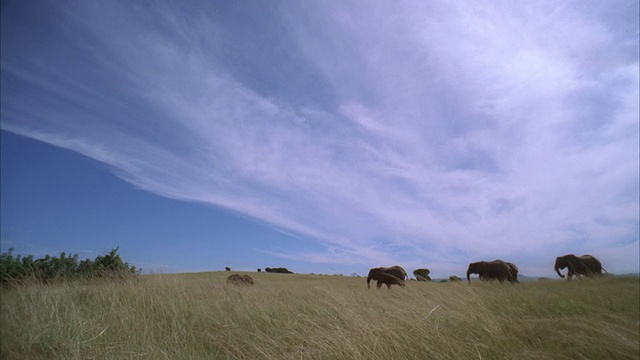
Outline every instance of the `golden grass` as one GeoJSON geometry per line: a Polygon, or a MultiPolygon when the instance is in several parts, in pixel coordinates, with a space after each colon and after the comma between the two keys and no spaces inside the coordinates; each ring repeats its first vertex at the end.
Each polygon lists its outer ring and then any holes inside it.
{"type": "Polygon", "coordinates": [[[492,283],[408,283],[406,288],[367,290],[365,279],[349,277],[251,273],[256,285],[248,287],[227,286],[225,282],[228,272],[212,273],[151,275],[117,282],[76,282],[53,285],[37,284],[3,291],[1,306],[0,347],[2,359],[369,359],[637,359],[639,355],[639,277],[607,277],[595,280],[527,282],[515,285],[492,283]]]}

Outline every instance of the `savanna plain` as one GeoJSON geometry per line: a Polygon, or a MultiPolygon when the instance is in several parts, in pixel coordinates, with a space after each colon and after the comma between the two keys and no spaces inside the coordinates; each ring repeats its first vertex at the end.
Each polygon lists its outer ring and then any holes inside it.
{"type": "Polygon", "coordinates": [[[255,281],[254,286],[232,286],[225,283],[228,272],[146,275],[117,280],[68,281],[50,284],[30,283],[2,289],[0,335],[1,359],[638,359],[640,348],[640,282],[637,276],[608,276],[594,279],[529,281],[513,285],[481,282],[441,283],[408,281],[407,286],[367,290],[365,278],[334,276],[249,273],[255,281]]]}

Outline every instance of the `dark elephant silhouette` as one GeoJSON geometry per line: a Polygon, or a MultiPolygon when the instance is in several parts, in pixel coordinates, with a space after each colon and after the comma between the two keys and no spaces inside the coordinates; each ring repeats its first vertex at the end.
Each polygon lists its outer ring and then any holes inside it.
{"type": "Polygon", "coordinates": [[[238,285],[238,286],[243,285],[253,285],[254,283],[253,279],[248,275],[244,275],[235,274],[228,276],[227,280],[227,284],[238,285]]]}
{"type": "Polygon", "coordinates": [[[559,271],[565,268],[568,268],[567,280],[571,280],[572,276],[579,278],[583,275],[590,277],[602,275],[603,268],[600,261],[592,255],[584,255],[579,257],[572,254],[568,254],[556,258],[554,269],[562,279],[566,277],[559,271]]]}
{"type": "Polygon", "coordinates": [[[517,278],[518,273],[519,271],[518,267],[514,264],[510,262],[506,262],[507,266],[509,267],[510,273],[510,277],[509,281],[513,283],[515,283],[519,282],[517,278]]]}
{"type": "Polygon", "coordinates": [[[376,280],[377,282],[376,286],[379,290],[384,283],[390,289],[392,284],[396,284],[402,287],[406,286],[405,285],[405,281],[408,277],[406,271],[402,267],[398,266],[387,267],[389,268],[382,267],[374,268],[370,269],[367,279],[367,287],[370,288],[370,280],[376,280]]]}
{"type": "Polygon", "coordinates": [[[431,279],[429,275],[430,274],[430,270],[425,268],[419,268],[421,269],[416,269],[413,271],[413,275],[414,275],[417,281],[431,281],[431,279]]]}
{"type": "Polygon", "coordinates": [[[509,263],[499,260],[492,261],[482,261],[470,263],[467,272],[467,279],[470,283],[470,274],[479,274],[480,281],[489,281],[498,280],[501,284],[506,280],[512,283],[517,282],[517,268],[514,264],[508,265],[509,263]]]}

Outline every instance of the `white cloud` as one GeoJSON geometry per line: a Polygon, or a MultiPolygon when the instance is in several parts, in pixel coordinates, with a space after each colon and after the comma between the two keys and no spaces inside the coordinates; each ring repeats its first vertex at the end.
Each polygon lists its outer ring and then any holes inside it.
{"type": "MultiPolygon", "coordinates": [[[[78,116],[62,106],[25,111],[26,104],[11,103],[3,115],[3,128],[68,148],[113,166],[120,177],[154,193],[183,200],[205,202],[241,213],[322,243],[338,253],[269,253],[314,262],[399,262],[442,261],[446,255],[464,262],[480,258],[513,257],[534,269],[534,261],[571,246],[605,254],[616,252],[621,240],[638,244],[638,59],[629,59],[617,43],[638,39],[637,28],[634,34],[609,31],[616,23],[583,10],[581,4],[487,2],[456,4],[406,2],[392,5],[318,3],[283,7],[281,16],[289,33],[281,35],[296,46],[288,50],[307,71],[320,73],[323,84],[307,84],[308,88],[329,86],[334,101],[301,106],[296,100],[267,94],[263,87],[237,78],[240,69],[221,59],[233,50],[250,57],[253,48],[240,37],[232,50],[225,37],[241,36],[209,17],[160,7],[149,15],[139,9],[129,12],[120,5],[106,8],[91,6],[68,12],[86,36],[84,45],[97,65],[123,78],[115,84],[140,103],[120,108],[125,112],[114,118],[108,115],[78,116]],[[378,243],[383,240],[400,248],[389,253],[378,243]],[[149,108],[158,118],[148,118],[138,107],[149,108]]],[[[89,86],[81,78],[65,73],[76,86],[66,87],[39,80],[15,62],[8,62],[2,70],[41,88],[73,98],[89,86]]],[[[624,268],[637,269],[638,253],[624,255],[624,268]]],[[[287,78],[272,87],[288,87],[287,78]]]]}

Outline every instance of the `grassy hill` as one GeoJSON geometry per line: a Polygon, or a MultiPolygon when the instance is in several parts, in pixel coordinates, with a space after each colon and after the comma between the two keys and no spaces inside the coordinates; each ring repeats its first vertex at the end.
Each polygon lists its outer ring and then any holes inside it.
{"type": "Polygon", "coordinates": [[[3,291],[1,305],[0,358],[8,359],[274,359],[638,359],[639,350],[639,277],[611,277],[571,282],[556,280],[501,285],[497,283],[441,283],[407,282],[406,288],[367,290],[365,278],[307,275],[248,273],[256,280],[253,287],[226,286],[227,272],[149,275],[122,281],[73,282],[48,285],[35,284],[3,291]]]}

